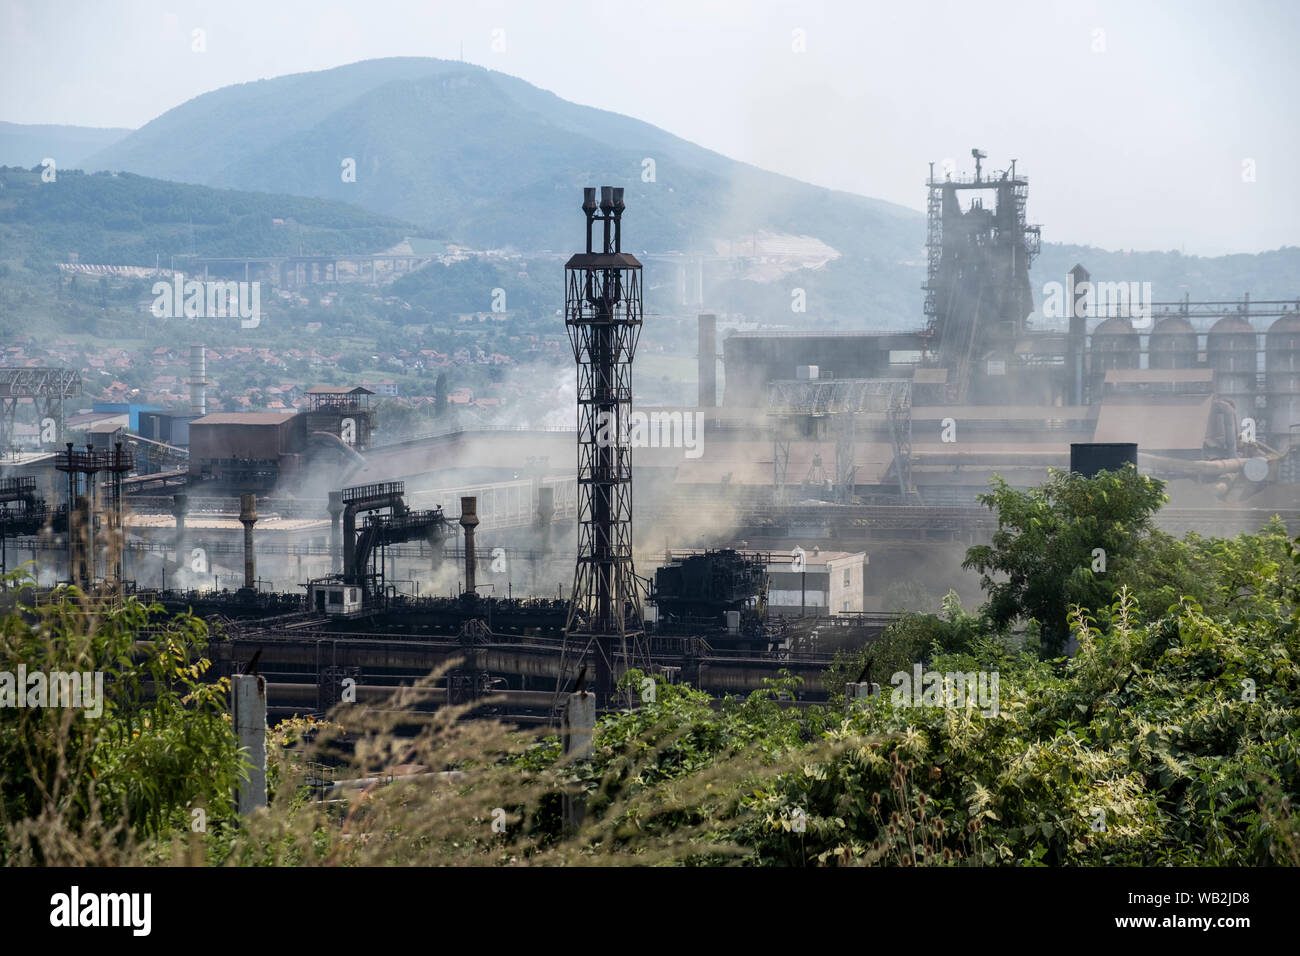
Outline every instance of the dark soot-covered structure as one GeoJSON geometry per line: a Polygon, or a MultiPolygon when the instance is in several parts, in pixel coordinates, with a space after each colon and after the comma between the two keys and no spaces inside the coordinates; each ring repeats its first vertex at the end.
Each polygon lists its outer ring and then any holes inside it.
{"type": "Polygon", "coordinates": [[[1118,471],[1127,463],[1131,463],[1136,471],[1138,460],[1138,447],[1136,443],[1070,443],[1070,470],[1089,478],[1094,477],[1101,471],[1118,471]]]}

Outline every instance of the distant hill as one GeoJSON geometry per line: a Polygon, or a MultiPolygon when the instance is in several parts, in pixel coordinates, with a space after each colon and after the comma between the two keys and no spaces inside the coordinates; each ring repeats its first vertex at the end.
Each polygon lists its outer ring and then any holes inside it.
{"type": "Polygon", "coordinates": [[[88,165],[201,184],[344,200],[427,227],[476,246],[565,252],[581,241],[581,186],[611,184],[627,187],[627,241],[633,251],[713,250],[715,240],[745,239],[756,231],[815,236],[849,258],[894,261],[917,258],[923,229],[921,214],[900,206],[812,186],[740,163],[695,145],[644,122],[568,102],[516,78],[460,62],[403,58],[368,61],[317,73],[301,74],[223,88],[184,103],[92,157],[88,165]],[[343,182],[340,164],[355,159],[356,183],[343,182]],[[654,160],[655,182],[641,182],[645,159],[654,160]],[[177,147],[202,142],[204,149],[177,147]]]}
{"type": "Polygon", "coordinates": [[[42,182],[38,171],[0,166],[0,260],[39,271],[76,256],[84,263],[152,266],[158,256],[165,265],[170,255],[190,253],[209,256],[264,256],[294,253],[300,246],[318,252],[371,252],[395,243],[413,231],[413,226],[345,204],[308,198],[222,190],[163,181],[130,174],[88,173],[60,168],[53,183],[42,182]]]}
{"type": "Polygon", "coordinates": [[[78,169],[87,157],[116,143],[133,131],[125,128],[103,128],[55,125],[28,125],[0,122],[0,165],[15,165],[29,168],[40,163],[47,158],[54,158],[57,168],[78,169]]]}
{"type": "Polygon", "coordinates": [[[1064,281],[1064,274],[1077,263],[1084,265],[1096,281],[1150,281],[1153,298],[1158,301],[1176,301],[1188,293],[1192,300],[1237,300],[1248,292],[1253,300],[1284,300],[1300,297],[1300,247],[1286,247],[1253,255],[1243,254],[1214,257],[1187,256],[1177,252],[1121,252],[1076,245],[1045,243],[1031,270],[1036,304],[1041,308],[1043,282],[1064,281]]]}
{"type": "MultiPolygon", "coordinates": [[[[713,251],[758,235],[814,237],[840,254],[826,265],[755,277],[714,270],[705,290],[710,307],[790,326],[918,327],[922,319],[924,217],[916,210],[802,183],[727,158],[631,117],[570,103],[514,77],[456,61],[397,57],[231,86],[193,98],[94,154],[86,167],[129,171],[143,176],[243,191],[313,197],[347,203],[474,247],[565,255],[581,244],[580,188],[589,185],[623,185],[627,190],[626,246],[634,252],[713,251]],[[807,313],[789,311],[793,288],[806,290],[807,313]],[[356,182],[344,182],[343,162],[355,162],[356,182]],[[654,182],[641,181],[646,159],[654,160],[654,182]]],[[[1125,253],[1046,243],[1033,271],[1035,293],[1080,261],[1100,279],[1152,282],[1156,298],[1235,298],[1248,291],[1258,300],[1300,294],[1296,250],[1207,259],[1170,253],[1125,253]]],[[[401,286],[435,314],[461,300],[479,302],[479,291],[461,282],[471,272],[461,268],[408,281],[401,286]]],[[[647,268],[647,309],[671,299],[678,277],[658,265],[647,268]]],[[[206,241],[235,253],[276,237],[243,230],[211,231],[206,241]]],[[[556,278],[534,269],[512,301],[546,298],[556,278]]],[[[364,233],[346,240],[364,245],[364,233]]]]}

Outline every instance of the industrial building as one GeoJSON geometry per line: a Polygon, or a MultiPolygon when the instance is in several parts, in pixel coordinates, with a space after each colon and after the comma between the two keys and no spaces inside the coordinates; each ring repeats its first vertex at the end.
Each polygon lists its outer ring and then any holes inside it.
{"type": "Polygon", "coordinates": [[[1167,530],[1222,534],[1255,529],[1276,513],[1300,532],[1300,301],[1148,302],[1114,296],[1117,281],[1094,284],[1082,263],[1060,281],[1068,291],[1064,327],[1036,321],[1028,269],[1039,250],[1040,228],[1027,222],[1029,180],[1014,167],[987,174],[977,149],[973,175],[927,178],[927,279],[914,332],[731,331],[716,312],[698,316],[698,404],[654,409],[635,407],[632,369],[644,315],[642,261],[623,249],[623,190],[585,191],[586,246],[566,262],[564,315],[577,371],[575,430],[466,429],[378,445],[369,387],[306,386],[307,408],[297,412],[206,413],[203,347],[192,350],[190,408],[106,410],[82,424],[63,412],[81,382],[66,370],[0,370],[1,424],[13,435],[18,401],[38,402],[58,433],[47,449],[5,467],[0,497],[5,562],[35,557],[45,586],[61,581],[153,592],[171,608],[193,607],[225,628],[213,652],[226,674],[260,648],[274,709],[324,709],[344,674],[381,688],[458,658],[443,699],[465,701],[502,690],[513,716],[548,720],[561,691],[587,672],[604,706],[614,704],[618,677],[631,666],[692,682],[716,694],[751,691],[783,667],[801,675],[813,699],[833,648],[874,636],[890,620],[889,590],[912,582],[947,589],[966,546],[986,540],[996,520],[975,501],[995,475],[1025,488],[1070,465],[1072,444],[1136,444],[1139,470],[1168,481],[1172,502],[1158,517],[1167,530]],[[601,428],[639,413],[661,426],[702,423],[693,448],[601,428]],[[86,548],[74,541],[99,508],[109,531],[86,548]]]}

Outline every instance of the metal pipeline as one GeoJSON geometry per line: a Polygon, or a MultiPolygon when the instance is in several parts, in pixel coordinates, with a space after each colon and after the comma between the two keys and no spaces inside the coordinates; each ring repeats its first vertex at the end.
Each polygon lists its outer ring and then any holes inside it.
{"type": "Polygon", "coordinates": [[[1238,457],[1229,459],[1207,460],[1187,460],[1139,452],[1139,460],[1143,471],[1156,470],[1166,473],[1174,473],[1180,476],[1214,478],[1239,472],[1251,458],[1238,457]]]}

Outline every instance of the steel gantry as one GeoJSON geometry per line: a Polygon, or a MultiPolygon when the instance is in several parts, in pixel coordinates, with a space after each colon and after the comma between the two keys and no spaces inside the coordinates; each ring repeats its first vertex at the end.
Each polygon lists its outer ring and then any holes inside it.
{"type": "Polygon", "coordinates": [[[41,368],[0,368],[0,448],[8,448],[14,443],[14,429],[18,403],[24,399],[31,399],[35,406],[42,445],[56,446],[63,437],[65,419],[64,400],[82,395],[83,389],[80,373],[72,369],[45,367],[41,368]],[[48,420],[55,424],[50,434],[46,434],[43,427],[48,420]]]}

